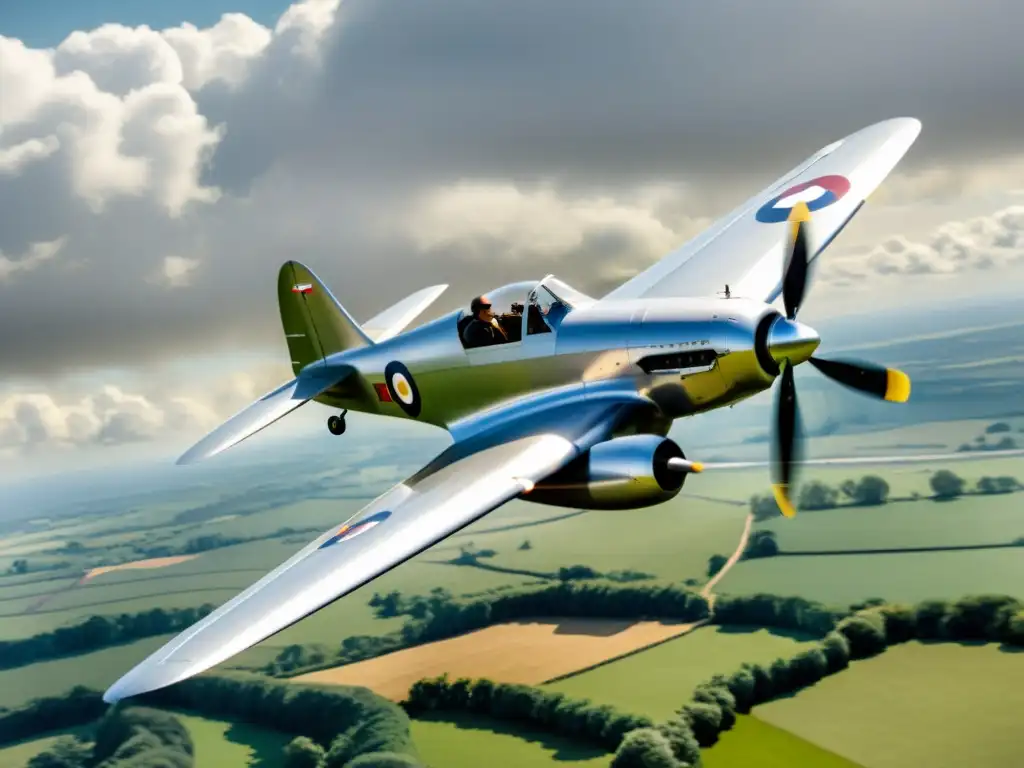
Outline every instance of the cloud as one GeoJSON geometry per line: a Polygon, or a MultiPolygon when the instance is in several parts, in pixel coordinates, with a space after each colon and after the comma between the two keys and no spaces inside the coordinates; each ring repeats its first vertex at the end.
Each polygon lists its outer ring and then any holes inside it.
{"type": "Polygon", "coordinates": [[[0,324],[11,332],[0,343],[0,375],[26,383],[105,366],[138,366],[182,356],[282,344],[273,291],[277,268],[288,257],[308,262],[358,317],[368,317],[426,283],[450,282],[453,302],[522,274],[553,272],[592,294],[638,270],[824,144],[879,119],[907,113],[924,119],[923,135],[886,186],[896,202],[943,199],[1013,184],[1006,158],[1021,157],[1018,127],[1024,119],[1024,80],[1017,52],[1024,5],[990,0],[975,2],[969,15],[941,12],[921,0],[827,4],[798,0],[746,7],[740,17],[728,5],[622,4],[601,0],[413,3],[390,0],[308,0],[291,6],[271,28],[235,12],[204,29],[188,24],[165,30],[112,24],[73,33],[53,49],[38,50],[1,36],[0,245],[9,279],[0,282],[0,324]],[[37,243],[65,242],[59,257],[43,268],[11,270],[37,243]]]}
{"type": "Polygon", "coordinates": [[[999,268],[1024,264],[1024,206],[1014,204],[990,215],[975,217],[961,222],[949,222],[935,229],[927,239],[917,241],[898,235],[890,236],[873,249],[850,257],[824,260],[821,275],[826,281],[841,284],[870,277],[887,277],[906,275],[952,275],[970,272],[995,270],[999,268]]]}
{"type": "Polygon", "coordinates": [[[548,185],[524,190],[511,183],[462,182],[428,191],[413,205],[405,223],[415,249],[427,259],[440,252],[451,258],[460,257],[480,265],[513,263],[527,270],[546,270],[574,258],[588,261],[593,284],[596,275],[606,275],[609,283],[622,279],[621,268],[651,263],[711,222],[666,214],[677,209],[684,196],[680,190],[662,187],[637,190],[629,200],[606,196],[565,197],[548,185]]]}
{"type": "Polygon", "coordinates": [[[52,241],[32,244],[25,254],[15,259],[8,258],[0,250],[0,284],[10,280],[17,274],[29,272],[36,269],[41,265],[55,257],[62,249],[66,242],[66,238],[62,238],[52,241]]]}
{"type": "Polygon", "coordinates": [[[163,260],[162,268],[156,278],[171,287],[186,287],[191,281],[192,272],[199,267],[200,263],[199,259],[192,259],[180,256],[170,255],[163,260]]]}
{"type": "Polygon", "coordinates": [[[146,395],[127,391],[124,387],[112,384],[101,385],[84,394],[60,396],[44,391],[20,391],[0,398],[0,451],[12,450],[26,454],[99,446],[113,446],[154,441],[168,437],[195,438],[217,426],[234,413],[268,391],[287,377],[284,366],[261,366],[251,370],[222,377],[206,388],[189,388],[178,381],[160,386],[150,380],[146,395]]]}

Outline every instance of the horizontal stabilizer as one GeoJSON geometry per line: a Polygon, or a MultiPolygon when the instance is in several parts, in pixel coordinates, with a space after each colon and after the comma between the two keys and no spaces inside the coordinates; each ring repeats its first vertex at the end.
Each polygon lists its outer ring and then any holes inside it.
{"type": "Polygon", "coordinates": [[[363,331],[375,342],[381,342],[396,335],[405,328],[440,296],[447,288],[448,284],[441,284],[422,289],[414,293],[362,324],[363,331]]]}
{"type": "Polygon", "coordinates": [[[323,371],[303,375],[284,384],[245,408],[201,440],[178,459],[177,465],[191,464],[211,457],[226,450],[268,426],[336,384],[350,374],[352,369],[345,371],[334,368],[328,374],[323,371]]]}

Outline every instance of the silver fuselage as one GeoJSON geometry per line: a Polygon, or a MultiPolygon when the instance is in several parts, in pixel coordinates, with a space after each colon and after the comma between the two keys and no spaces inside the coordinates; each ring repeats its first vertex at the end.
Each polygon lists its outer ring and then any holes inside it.
{"type": "Polygon", "coordinates": [[[543,403],[543,393],[575,386],[585,396],[612,388],[630,388],[655,404],[661,422],[642,431],[666,432],[672,420],[732,404],[770,387],[775,377],[755,348],[755,336],[780,314],[768,304],[743,299],[694,298],[602,302],[572,310],[555,332],[523,336],[522,341],[466,350],[460,341],[457,328],[460,312],[452,312],[382,343],[336,354],[325,361],[325,366],[352,367],[356,372],[316,401],[342,409],[421,421],[454,431],[458,425],[490,409],[516,401],[543,403]],[[395,360],[404,365],[415,382],[421,407],[413,418],[395,402],[383,400],[374,386],[385,383],[385,368],[395,360]]]}

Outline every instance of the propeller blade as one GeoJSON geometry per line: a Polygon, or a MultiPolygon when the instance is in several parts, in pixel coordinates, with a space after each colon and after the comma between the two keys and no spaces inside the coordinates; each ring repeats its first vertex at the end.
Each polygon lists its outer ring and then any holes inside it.
{"type": "Polygon", "coordinates": [[[797,454],[800,448],[801,440],[797,399],[792,365],[786,363],[782,371],[779,391],[776,403],[776,429],[774,434],[773,481],[773,492],[777,503],[784,516],[792,518],[797,513],[790,497],[794,465],[798,460],[797,454]]]}
{"type": "Polygon", "coordinates": [[[902,403],[909,399],[911,388],[910,378],[902,371],[872,364],[848,362],[837,360],[827,360],[811,357],[808,361],[825,376],[851,389],[886,401],[902,403]]]}
{"type": "Polygon", "coordinates": [[[783,300],[787,319],[791,320],[795,319],[806,293],[809,257],[808,252],[807,229],[811,214],[805,202],[799,202],[792,208],[789,219],[791,229],[789,257],[787,261],[783,281],[783,300]]]}

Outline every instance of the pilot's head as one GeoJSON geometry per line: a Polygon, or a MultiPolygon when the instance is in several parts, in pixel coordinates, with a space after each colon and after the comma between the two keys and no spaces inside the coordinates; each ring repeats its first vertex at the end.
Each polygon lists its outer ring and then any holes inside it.
{"type": "Polygon", "coordinates": [[[471,303],[471,312],[473,316],[485,322],[489,322],[494,316],[491,303],[487,296],[480,296],[473,299],[471,303]]]}

